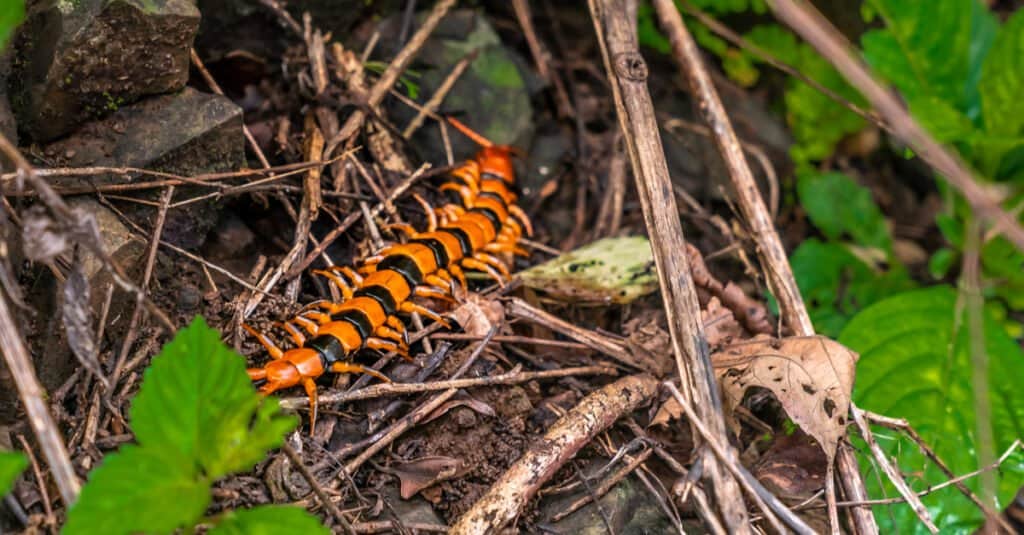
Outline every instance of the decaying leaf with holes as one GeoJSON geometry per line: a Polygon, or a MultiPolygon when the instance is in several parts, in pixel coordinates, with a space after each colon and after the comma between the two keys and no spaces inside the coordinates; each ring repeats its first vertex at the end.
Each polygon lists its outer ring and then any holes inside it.
{"type": "Polygon", "coordinates": [[[649,242],[645,237],[623,237],[603,239],[557,257],[545,263],[521,272],[520,276],[527,286],[543,292],[552,297],[577,303],[586,302],[626,304],[657,290],[658,283],[649,242]]]}
{"type": "MultiPolygon", "coordinates": [[[[724,408],[730,415],[741,402],[746,391],[752,387],[762,387],[771,391],[779,401],[791,420],[817,441],[831,461],[840,438],[844,435],[855,374],[855,365],[859,355],[839,343],[822,336],[778,338],[760,337],[741,343],[731,345],[712,355],[712,362],[721,383],[724,408]]],[[[730,418],[730,425],[735,429],[739,424],[730,418]]]]}

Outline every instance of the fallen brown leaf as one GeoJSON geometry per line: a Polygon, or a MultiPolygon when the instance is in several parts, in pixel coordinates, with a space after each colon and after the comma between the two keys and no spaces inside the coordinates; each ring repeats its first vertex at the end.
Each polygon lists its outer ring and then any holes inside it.
{"type": "Polygon", "coordinates": [[[454,477],[457,473],[462,464],[460,460],[444,456],[428,456],[392,466],[388,471],[398,477],[400,481],[400,494],[403,499],[409,499],[421,491],[441,481],[454,477]]]}
{"type": "Polygon", "coordinates": [[[730,415],[742,401],[746,390],[752,387],[762,387],[771,391],[779,401],[790,418],[818,443],[831,461],[839,440],[844,435],[858,354],[830,339],[821,336],[778,338],[761,337],[729,346],[711,356],[715,371],[721,381],[723,401],[732,426],[735,430],[739,424],[730,415]]]}
{"type": "Polygon", "coordinates": [[[466,298],[451,314],[467,334],[478,336],[485,336],[494,326],[504,324],[504,307],[495,300],[486,298],[476,294],[469,294],[466,298]]]}

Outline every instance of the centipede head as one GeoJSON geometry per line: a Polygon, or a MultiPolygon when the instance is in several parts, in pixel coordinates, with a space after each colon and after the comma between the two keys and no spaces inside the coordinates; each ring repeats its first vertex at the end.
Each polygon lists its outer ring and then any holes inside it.
{"type": "Polygon", "coordinates": [[[295,386],[301,383],[302,379],[302,375],[295,365],[287,360],[280,359],[271,361],[261,368],[249,368],[247,371],[250,378],[254,381],[264,381],[260,388],[260,392],[264,394],[269,394],[279,390],[295,386]]]}

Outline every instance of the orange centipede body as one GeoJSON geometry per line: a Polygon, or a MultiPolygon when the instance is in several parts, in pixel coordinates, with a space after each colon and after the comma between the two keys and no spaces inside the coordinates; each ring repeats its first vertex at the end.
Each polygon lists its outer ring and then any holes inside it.
{"type": "Polygon", "coordinates": [[[402,317],[415,313],[448,326],[444,317],[412,300],[416,297],[452,300],[454,284],[467,286],[463,269],[482,271],[502,285],[511,276],[507,266],[495,253],[527,254],[517,244],[521,235],[533,233],[528,217],[516,204],[515,179],[511,158],[515,151],[510,147],[496,145],[456,120],[450,119],[451,124],[480,145],[481,149],[475,157],[451,171],[449,180],[440,189],[456,193],[457,201],[435,209],[418,196],[414,196],[427,213],[427,228],[421,232],[406,224],[391,225],[390,229],[404,233],[409,238],[406,243],[391,245],[360,262],[355,268],[333,266],[313,273],[326,277],[342,293],[342,302],[320,301],[309,304],[294,318],[280,324],[296,347],[284,351],[268,337],[246,325],[246,329],[267,349],[273,359],[264,366],[247,370],[251,379],[264,382],[259,391],[266,394],[301,384],[309,395],[311,431],[315,424],[317,409],[316,379],[329,371],[337,373],[365,373],[387,382],[383,374],[352,362],[352,357],[363,348],[394,352],[408,359],[406,327],[402,317]]]}

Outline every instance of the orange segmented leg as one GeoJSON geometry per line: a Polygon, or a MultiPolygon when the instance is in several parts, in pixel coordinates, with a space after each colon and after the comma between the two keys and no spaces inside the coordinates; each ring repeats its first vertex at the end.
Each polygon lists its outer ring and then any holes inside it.
{"type": "Polygon", "coordinates": [[[529,256],[530,253],[525,249],[512,242],[501,240],[503,241],[497,241],[487,244],[483,250],[492,253],[504,253],[508,252],[518,256],[529,256]]]}
{"type": "Polygon", "coordinates": [[[472,257],[493,267],[506,279],[511,278],[511,274],[505,263],[492,255],[483,252],[478,252],[472,257]]]}
{"type": "Polygon", "coordinates": [[[313,320],[304,315],[300,315],[288,321],[299,325],[311,336],[315,336],[318,334],[320,323],[313,320]]]}
{"type": "Polygon", "coordinates": [[[484,272],[497,282],[500,287],[504,287],[505,282],[500,273],[489,265],[475,258],[464,258],[461,262],[464,267],[484,272]]]}
{"type": "Polygon", "coordinates": [[[349,266],[344,266],[338,267],[336,266],[331,268],[331,270],[339,272],[345,276],[348,277],[352,284],[357,286],[363,283],[363,276],[358,273],[349,266]]]}
{"type": "Polygon", "coordinates": [[[316,385],[314,379],[310,378],[306,378],[302,382],[304,388],[308,396],[310,408],[310,435],[314,435],[318,409],[318,394],[316,385]]]}
{"type": "MultiPolygon", "coordinates": [[[[275,322],[275,326],[276,326],[284,330],[296,346],[302,346],[305,341],[305,336],[289,321],[285,322],[275,322]]],[[[310,332],[311,335],[315,336],[316,332],[310,332]]],[[[313,324],[313,328],[316,329],[317,325],[313,324]]]]}
{"type": "Polygon", "coordinates": [[[453,191],[457,193],[465,206],[471,206],[475,197],[473,191],[467,186],[451,182],[449,182],[442,185],[439,189],[442,191],[453,191]]]}
{"type": "Polygon", "coordinates": [[[377,371],[358,364],[343,362],[336,362],[331,365],[330,370],[335,373],[360,373],[370,375],[384,382],[388,383],[392,382],[387,376],[377,371]]]}
{"type": "Polygon", "coordinates": [[[303,314],[308,311],[316,311],[321,310],[331,312],[338,304],[328,299],[320,299],[307,304],[300,310],[300,314],[303,314]]]}
{"type": "Polygon", "coordinates": [[[347,300],[352,298],[353,294],[353,290],[347,281],[336,273],[330,271],[317,269],[312,271],[313,274],[322,276],[326,278],[338,288],[341,292],[343,297],[347,300]]]}
{"type": "Polygon", "coordinates": [[[396,330],[386,325],[381,325],[374,331],[374,335],[377,337],[395,342],[402,348],[407,351],[408,347],[400,333],[396,330]]]}
{"type": "Polygon", "coordinates": [[[458,281],[462,288],[468,288],[468,284],[465,275],[463,271],[459,265],[454,263],[448,266],[448,270],[458,281]]]}
{"type": "Polygon", "coordinates": [[[460,180],[469,188],[475,197],[479,192],[480,173],[479,164],[473,160],[469,160],[451,172],[451,176],[460,180]]]}
{"type": "Polygon", "coordinates": [[[307,312],[302,312],[296,316],[295,320],[300,320],[313,321],[320,325],[322,325],[331,321],[330,313],[317,311],[305,311],[307,312]]]}
{"type": "Polygon", "coordinates": [[[243,323],[242,326],[251,335],[256,338],[259,343],[266,349],[273,359],[281,359],[284,353],[277,344],[276,344],[267,336],[259,332],[255,329],[247,324],[243,323]]]}
{"type": "Polygon", "coordinates": [[[399,309],[403,312],[410,314],[417,313],[434,321],[449,329],[451,328],[449,322],[435,312],[411,301],[405,301],[400,305],[399,309]]]}
{"type": "Polygon", "coordinates": [[[431,298],[441,300],[448,302],[454,302],[452,295],[450,293],[434,287],[420,286],[413,290],[416,297],[431,298]]]}
{"type": "Polygon", "coordinates": [[[509,214],[517,218],[525,229],[527,236],[533,236],[533,228],[528,216],[518,205],[513,204],[508,206],[508,210],[509,214]]]}
{"type": "Polygon", "coordinates": [[[434,208],[421,196],[419,194],[413,193],[413,197],[421,206],[425,213],[427,220],[427,232],[434,232],[437,227],[437,215],[434,208]]]}
{"type": "Polygon", "coordinates": [[[408,335],[405,324],[396,316],[392,315],[386,318],[385,323],[393,329],[399,333],[402,338],[403,343],[408,344],[408,335]]]}
{"type": "Polygon", "coordinates": [[[405,223],[394,223],[383,226],[383,228],[387,230],[400,232],[404,234],[411,239],[416,237],[419,233],[412,225],[405,223]]]}
{"type": "Polygon", "coordinates": [[[365,347],[379,351],[388,352],[393,352],[407,359],[409,358],[408,353],[393,341],[370,336],[365,343],[365,347]]]}

